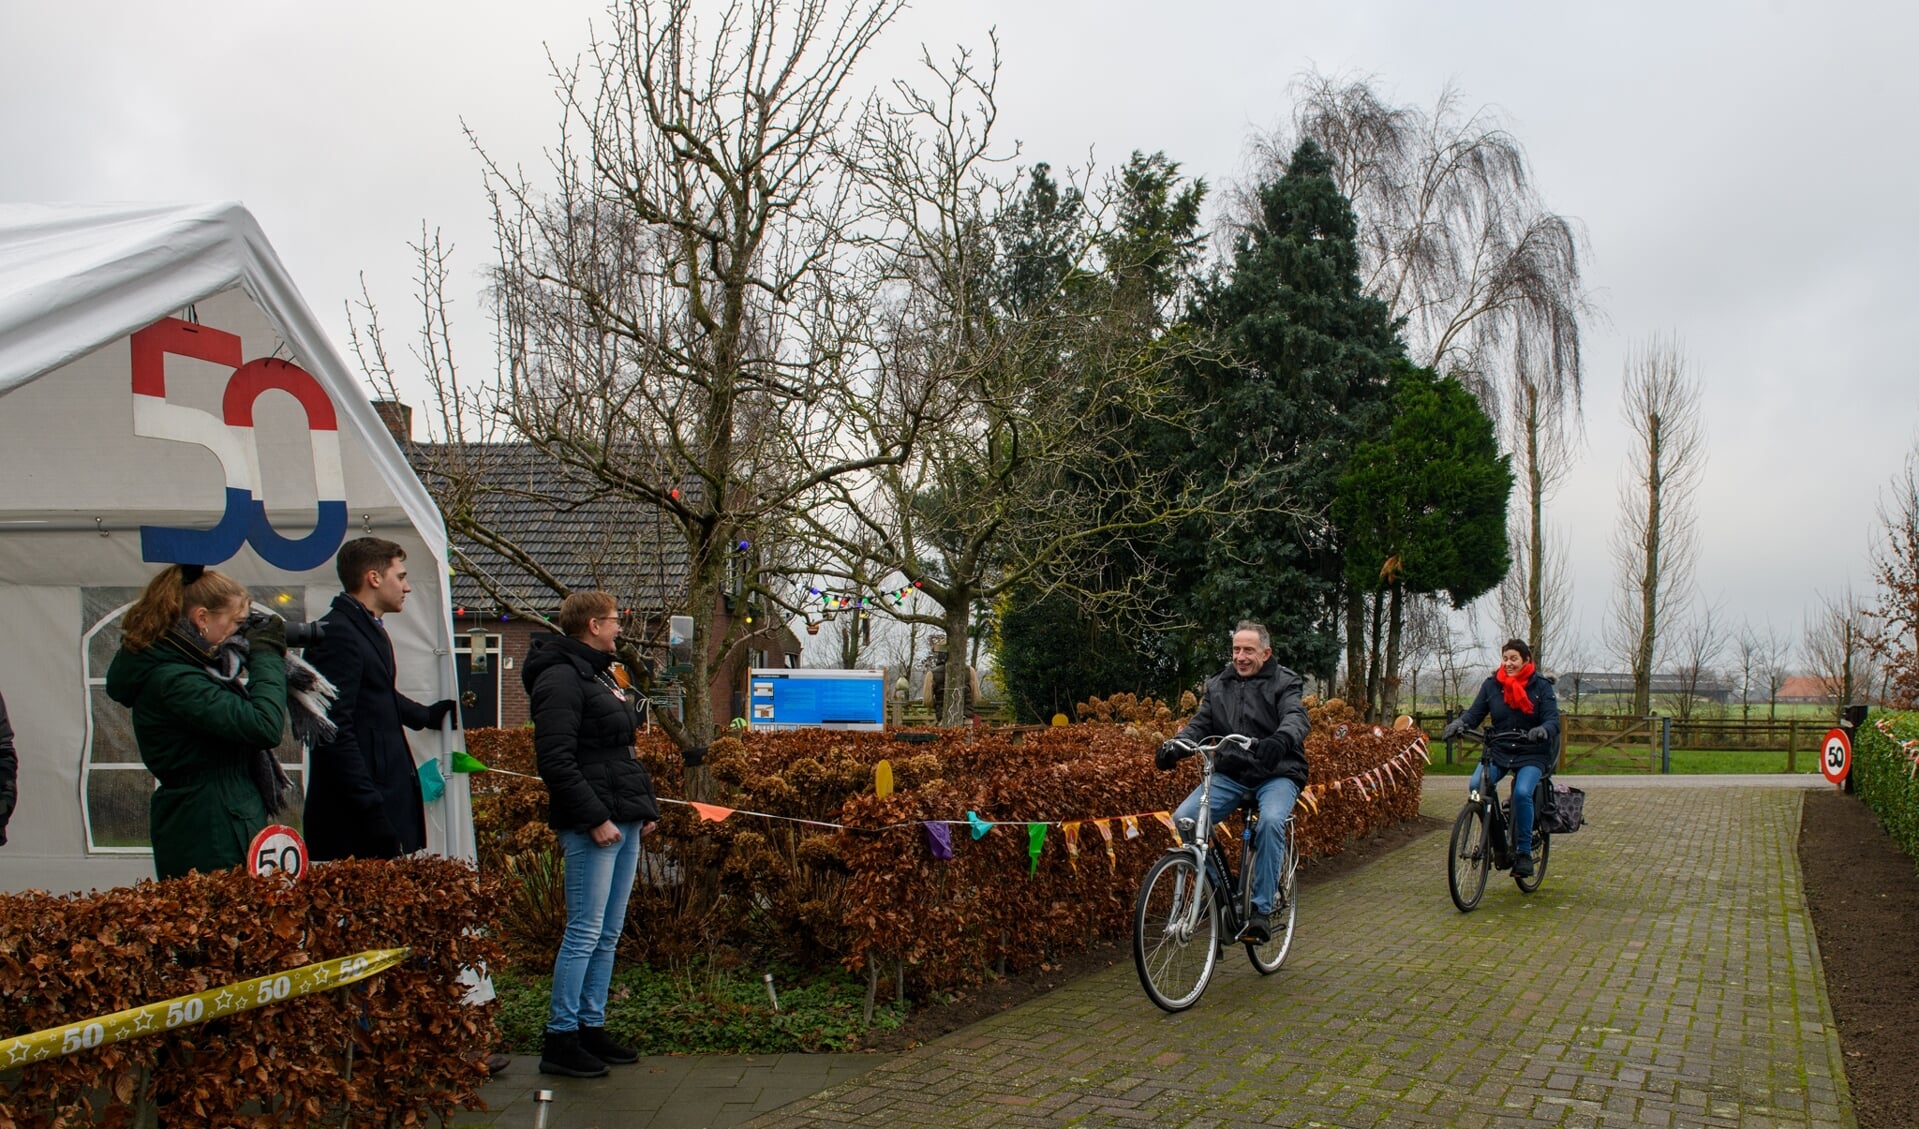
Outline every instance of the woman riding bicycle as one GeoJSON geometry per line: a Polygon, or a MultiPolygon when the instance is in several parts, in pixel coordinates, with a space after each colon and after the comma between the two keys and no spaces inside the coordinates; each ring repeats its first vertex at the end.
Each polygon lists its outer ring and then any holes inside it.
{"type": "MultiPolygon", "coordinates": [[[[1167,772],[1192,750],[1182,743],[1235,733],[1253,739],[1252,747],[1222,746],[1215,766],[1213,810],[1222,817],[1251,799],[1260,815],[1253,890],[1253,915],[1238,940],[1264,946],[1271,938],[1270,920],[1283,857],[1285,823],[1309,774],[1303,746],[1311,723],[1303,704],[1301,678],[1275,661],[1265,626],[1242,620],[1232,634],[1232,663],[1207,683],[1205,699],[1186,727],[1156,750],[1155,764],[1167,772]]],[[[1175,811],[1175,822],[1197,819],[1201,795],[1197,789],[1175,811]]]]}
{"type": "Polygon", "coordinates": [[[1492,788],[1506,773],[1514,773],[1512,808],[1515,827],[1514,873],[1522,878],[1533,876],[1532,844],[1535,788],[1553,766],[1560,729],[1559,715],[1552,683],[1536,672],[1529,644],[1514,638],[1502,646],[1500,666],[1484,681],[1472,706],[1442,729],[1441,739],[1450,740],[1477,727],[1490,714],[1492,725],[1480,766],[1473,773],[1468,789],[1492,788]]]}

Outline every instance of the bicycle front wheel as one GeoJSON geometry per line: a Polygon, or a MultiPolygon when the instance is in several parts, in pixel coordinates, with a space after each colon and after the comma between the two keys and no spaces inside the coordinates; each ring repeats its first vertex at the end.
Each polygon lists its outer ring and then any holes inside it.
{"type": "Polygon", "coordinates": [[[1144,991],[1157,1006],[1171,1013],[1190,1008],[1203,994],[1219,956],[1221,910],[1212,887],[1189,852],[1178,850],[1166,853],[1149,868],[1138,895],[1134,915],[1133,946],[1136,968],[1144,991]]]}
{"type": "Polygon", "coordinates": [[[1270,975],[1278,970],[1289,952],[1296,924],[1297,898],[1297,856],[1292,849],[1289,835],[1289,843],[1282,864],[1278,890],[1275,895],[1273,910],[1270,915],[1270,939],[1264,945],[1246,944],[1247,953],[1254,967],[1263,975],[1270,975]]]}
{"type": "Polygon", "coordinates": [[[1460,912],[1469,912],[1477,906],[1483,895],[1492,865],[1491,852],[1483,808],[1470,802],[1459,813],[1452,830],[1448,856],[1448,884],[1452,900],[1460,912]]]}

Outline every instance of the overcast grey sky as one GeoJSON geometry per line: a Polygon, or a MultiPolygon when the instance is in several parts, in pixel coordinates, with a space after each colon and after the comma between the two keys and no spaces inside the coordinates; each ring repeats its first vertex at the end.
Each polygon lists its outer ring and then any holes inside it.
{"type": "MultiPolygon", "coordinates": [[[[1871,590],[1866,551],[1879,496],[1919,434],[1919,383],[1908,326],[1919,299],[1919,160],[1911,144],[1919,98],[1919,13],[1888,3],[1655,4],[1116,2],[924,3],[898,21],[865,72],[869,81],[909,71],[922,42],[938,53],[998,30],[1003,53],[1000,127],[1033,161],[1118,163],[1132,150],[1162,150],[1218,188],[1242,172],[1247,138],[1288,118],[1287,82],[1304,68],[1370,76],[1395,100],[1428,105],[1449,80],[1471,106],[1497,106],[1526,146],[1546,202],[1581,223],[1590,241],[1586,274],[1601,315],[1587,326],[1586,442],[1548,517],[1569,530],[1576,559],[1575,616],[1595,658],[1613,570],[1606,554],[1624,448],[1617,396],[1626,346],[1659,331],[1678,335],[1704,384],[1711,456],[1700,492],[1699,592],[1731,616],[1796,634],[1816,591],[1871,590]]],[[[476,296],[490,243],[477,161],[460,129],[463,120],[502,161],[536,167],[557,120],[545,50],[570,59],[583,45],[600,0],[298,4],[213,0],[184,7],[72,1],[7,5],[0,16],[0,196],[13,201],[241,201],[251,209],[344,353],[344,303],[364,270],[390,321],[404,325],[411,270],[405,246],[426,219],[458,245],[466,366],[491,364],[476,296]]]]}

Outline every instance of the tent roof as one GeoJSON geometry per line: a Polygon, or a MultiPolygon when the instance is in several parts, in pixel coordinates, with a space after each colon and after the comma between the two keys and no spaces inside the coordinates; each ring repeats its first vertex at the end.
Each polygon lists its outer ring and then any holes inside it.
{"type": "Polygon", "coordinates": [[[238,286],[271,318],[297,360],[327,389],[346,424],[360,434],[411,524],[442,561],[445,555],[444,527],[438,511],[342,359],[333,348],[253,217],[240,203],[192,205],[112,205],[0,204],[0,395],[31,382],[69,362],[191,304],[238,286]]]}

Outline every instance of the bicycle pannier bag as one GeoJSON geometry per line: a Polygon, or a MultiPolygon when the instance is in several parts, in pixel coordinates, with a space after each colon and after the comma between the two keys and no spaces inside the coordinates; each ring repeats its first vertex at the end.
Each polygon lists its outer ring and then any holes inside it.
{"type": "Polygon", "coordinates": [[[1567,834],[1578,830],[1584,822],[1583,809],[1585,794],[1582,789],[1555,782],[1551,787],[1546,821],[1549,834],[1567,834]]]}

